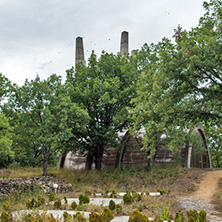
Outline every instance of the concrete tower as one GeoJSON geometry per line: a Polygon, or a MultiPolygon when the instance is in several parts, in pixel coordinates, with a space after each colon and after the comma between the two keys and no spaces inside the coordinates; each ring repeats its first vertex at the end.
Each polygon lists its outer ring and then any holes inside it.
{"type": "Polygon", "coordinates": [[[80,62],[81,62],[85,65],[86,63],[84,59],[84,53],[83,42],[83,38],[81,37],[77,37],[76,40],[76,50],[75,65],[76,65],[80,62]]]}
{"type": "Polygon", "coordinates": [[[121,41],[120,50],[120,54],[123,56],[127,54],[128,54],[128,41],[129,37],[128,36],[128,32],[124,31],[121,33],[121,41]]]}

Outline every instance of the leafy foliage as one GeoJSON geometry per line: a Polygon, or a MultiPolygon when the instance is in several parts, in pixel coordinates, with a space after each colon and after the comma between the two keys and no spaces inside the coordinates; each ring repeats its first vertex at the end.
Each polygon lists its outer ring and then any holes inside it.
{"type": "Polygon", "coordinates": [[[79,149],[83,152],[87,150],[89,159],[88,164],[88,168],[91,168],[92,163],[92,159],[94,156],[96,169],[101,169],[102,157],[105,149],[108,147],[117,145],[118,132],[122,130],[128,126],[129,122],[127,106],[130,106],[130,101],[135,95],[135,83],[137,80],[138,76],[136,76],[136,63],[132,58],[122,57],[119,55],[115,56],[114,54],[103,53],[97,63],[93,53],[90,58],[88,66],[79,65],[74,72],[74,68],[67,71],[66,91],[68,92],[73,102],[77,104],[88,112],[90,118],[88,123],[80,128],[72,128],[73,137],[69,140],[69,147],[73,147],[73,150],[79,149]]]}

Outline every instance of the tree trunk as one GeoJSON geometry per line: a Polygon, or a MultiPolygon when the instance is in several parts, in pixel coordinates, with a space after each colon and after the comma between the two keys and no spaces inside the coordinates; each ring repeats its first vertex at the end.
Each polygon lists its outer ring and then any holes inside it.
{"type": "MultiPolygon", "coordinates": [[[[151,157],[147,158],[147,163],[146,170],[147,172],[151,172],[151,158],[149,158],[151,157]]],[[[148,157],[150,155],[150,151],[148,151],[147,154],[148,157]]]]}
{"type": "Polygon", "coordinates": [[[93,161],[93,154],[89,153],[88,152],[85,165],[85,169],[87,170],[91,170],[93,161]]]}
{"type": "Polygon", "coordinates": [[[146,171],[149,172],[151,172],[151,158],[148,158],[147,161],[146,171]]]}
{"type": "Polygon", "coordinates": [[[48,146],[48,149],[44,144],[43,147],[43,176],[47,176],[47,168],[48,160],[50,153],[51,149],[51,145],[48,146]]]}
{"type": "Polygon", "coordinates": [[[47,165],[48,159],[44,158],[43,163],[43,176],[47,176],[47,165]]]}
{"type": "Polygon", "coordinates": [[[102,166],[102,162],[103,152],[104,148],[101,146],[96,148],[95,157],[95,166],[96,170],[101,170],[102,166]]]}

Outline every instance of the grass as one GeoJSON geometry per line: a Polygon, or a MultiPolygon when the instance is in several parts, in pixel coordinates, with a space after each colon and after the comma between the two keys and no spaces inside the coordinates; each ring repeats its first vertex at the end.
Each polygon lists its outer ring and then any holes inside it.
{"type": "MultiPolygon", "coordinates": [[[[150,173],[146,172],[145,166],[130,168],[117,169],[111,168],[105,168],[100,171],[93,170],[89,171],[83,170],[74,170],[70,171],[64,170],[57,171],[56,167],[49,167],[48,171],[48,175],[52,176],[67,183],[71,183],[73,186],[73,191],[65,194],[56,194],[56,199],[63,199],[64,195],[68,197],[78,197],[80,193],[85,193],[86,190],[92,192],[92,198],[94,193],[101,193],[105,194],[107,191],[112,192],[116,192],[129,190],[144,191],[151,191],[155,192],[160,188],[168,190],[173,182],[177,183],[178,174],[184,173],[184,169],[176,164],[168,165],[162,166],[153,166],[150,173]],[[163,188],[161,181],[163,180],[167,180],[167,185],[163,188]]],[[[151,201],[159,205],[163,203],[168,203],[175,200],[175,196],[172,194],[159,197],[144,196],[141,201],[133,201],[133,203],[128,205],[123,205],[123,210],[120,215],[129,215],[135,207],[149,216],[154,213],[151,201]]],[[[5,201],[9,202],[12,210],[17,210],[26,209],[25,203],[27,199],[35,198],[39,195],[43,195],[48,202],[48,194],[43,193],[43,190],[36,188],[33,192],[29,191],[25,193],[19,191],[12,193],[6,200],[0,200],[0,212],[4,211],[3,210],[2,206],[5,201]]],[[[38,177],[42,175],[42,168],[21,168],[19,169],[4,169],[0,170],[0,177],[4,178],[31,177],[38,177]]],[[[78,206],[78,210],[87,210],[97,212],[101,212],[104,207],[89,204],[89,205],[78,206]]],[[[173,214],[177,209],[176,204],[173,208],[173,214]]],[[[52,205],[47,207],[47,209],[53,209],[52,205]]],[[[65,206],[66,210],[70,208],[69,206],[65,206]]]]}

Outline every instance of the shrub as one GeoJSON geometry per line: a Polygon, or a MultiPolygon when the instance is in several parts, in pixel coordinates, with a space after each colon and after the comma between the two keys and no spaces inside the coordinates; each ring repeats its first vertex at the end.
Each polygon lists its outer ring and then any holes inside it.
{"type": "Polygon", "coordinates": [[[40,195],[39,194],[37,200],[38,198],[38,205],[40,206],[44,204],[45,204],[46,201],[44,197],[40,195]]]}
{"type": "Polygon", "coordinates": [[[112,200],[110,200],[109,204],[109,208],[111,211],[115,210],[116,205],[114,201],[112,200]]]}
{"type": "Polygon", "coordinates": [[[99,214],[95,212],[91,212],[91,214],[89,216],[89,222],[104,222],[102,220],[102,216],[99,214]]]}
{"type": "Polygon", "coordinates": [[[26,222],[30,222],[34,221],[34,217],[31,213],[27,213],[29,214],[24,215],[22,219],[26,222]]]}
{"type": "Polygon", "coordinates": [[[5,211],[9,211],[10,209],[10,204],[8,202],[4,202],[6,203],[3,203],[3,208],[5,211]]]}
{"type": "Polygon", "coordinates": [[[37,200],[33,197],[31,200],[29,199],[26,200],[26,206],[28,209],[32,209],[41,206],[38,204],[40,204],[38,200],[37,200]]]}
{"type": "Polygon", "coordinates": [[[107,208],[105,208],[102,214],[102,221],[105,222],[109,222],[114,218],[113,214],[111,210],[107,208]]]}
{"type": "Polygon", "coordinates": [[[135,209],[135,211],[134,209],[130,215],[128,222],[149,222],[148,218],[144,215],[137,209],[135,209]]]}
{"type": "Polygon", "coordinates": [[[185,221],[184,216],[182,211],[177,211],[175,216],[175,220],[173,221],[178,222],[184,222],[185,221]]]}
{"type": "Polygon", "coordinates": [[[84,218],[84,214],[83,216],[80,212],[77,212],[76,215],[73,215],[73,221],[76,222],[86,222],[87,221],[85,217],[84,218]]]}
{"type": "Polygon", "coordinates": [[[59,198],[58,200],[54,202],[54,208],[57,209],[61,208],[61,204],[62,206],[61,201],[59,198]]]}
{"type": "Polygon", "coordinates": [[[202,220],[201,222],[205,222],[206,221],[206,217],[207,215],[206,211],[202,210],[199,212],[199,214],[202,220]]]}
{"type": "Polygon", "coordinates": [[[187,216],[188,222],[198,221],[200,222],[204,222],[206,221],[206,217],[207,213],[203,210],[199,211],[201,212],[199,213],[195,210],[191,211],[187,211],[187,216]]]}
{"type": "Polygon", "coordinates": [[[90,195],[88,196],[92,195],[92,192],[87,189],[85,189],[85,194],[90,195]]]}
{"type": "Polygon", "coordinates": [[[110,198],[116,198],[117,196],[117,192],[114,190],[113,189],[110,195],[110,198]]]}
{"type": "Polygon", "coordinates": [[[13,221],[13,217],[11,213],[12,212],[7,212],[3,211],[0,217],[1,221],[4,222],[12,222],[13,221]]]}
{"type": "Polygon", "coordinates": [[[68,213],[65,211],[63,214],[64,222],[68,222],[72,221],[72,216],[68,213]]]}
{"type": "Polygon", "coordinates": [[[90,200],[87,194],[83,195],[84,194],[80,194],[79,197],[79,203],[80,205],[89,203],[90,201],[90,200]]]}
{"type": "Polygon", "coordinates": [[[45,221],[50,222],[56,222],[56,220],[53,216],[52,214],[48,215],[47,214],[46,212],[45,212],[41,214],[40,214],[37,212],[31,212],[33,213],[25,214],[22,218],[22,220],[26,222],[41,222],[45,221]]]}
{"type": "Polygon", "coordinates": [[[64,196],[64,202],[66,206],[68,202],[67,199],[67,198],[68,197],[64,196]]]}
{"type": "Polygon", "coordinates": [[[50,192],[49,195],[49,201],[53,201],[55,198],[55,196],[53,192],[50,192]]]}
{"type": "Polygon", "coordinates": [[[116,204],[116,210],[117,214],[121,213],[122,211],[122,205],[120,204],[116,204]]]}
{"type": "Polygon", "coordinates": [[[124,204],[130,204],[133,200],[132,196],[128,193],[126,193],[123,197],[124,204]]]}
{"type": "Polygon", "coordinates": [[[71,207],[74,211],[77,207],[77,204],[74,200],[71,204],[71,207]]]}

